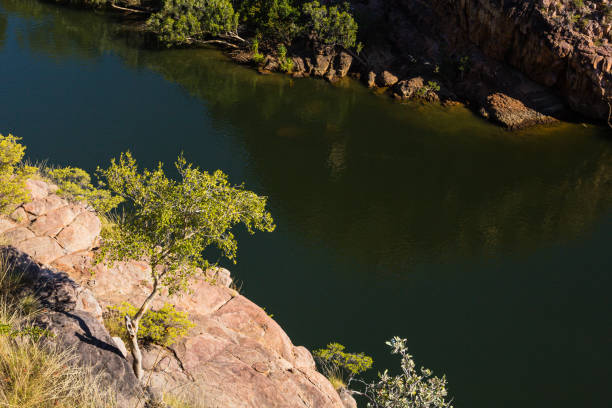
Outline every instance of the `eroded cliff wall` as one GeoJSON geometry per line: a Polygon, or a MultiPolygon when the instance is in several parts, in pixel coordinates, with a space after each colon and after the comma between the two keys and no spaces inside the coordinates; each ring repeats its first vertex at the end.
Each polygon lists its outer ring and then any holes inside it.
{"type": "MultiPolygon", "coordinates": [[[[611,44],[612,8],[608,1],[535,0],[529,1],[505,0],[394,0],[384,5],[390,19],[406,18],[422,32],[440,42],[439,48],[450,54],[460,55],[475,45],[485,56],[497,62],[502,62],[517,69],[536,82],[552,89],[566,101],[572,109],[592,118],[607,119],[609,114],[608,102],[612,97],[612,48],[611,44]]],[[[397,42],[398,48],[416,46],[397,42]]],[[[401,32],[394,37],[402,41],[401,32]]],[[[375,4],[378,0],[370,0],[368,4],[375,4]]]]}

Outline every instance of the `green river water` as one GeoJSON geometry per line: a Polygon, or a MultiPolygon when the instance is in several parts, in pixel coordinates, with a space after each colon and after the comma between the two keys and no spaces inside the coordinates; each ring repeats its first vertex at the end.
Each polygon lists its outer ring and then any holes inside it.
{"type": "Polygon", "coordinates": [[[53,6],[33,0],[0,0],[0,132],[22,136],[31,160],[83,167],[91,171],[129,148],[144,166],[152,166],[159,160],[170,164],[182,150],[191,161],[208,170],[223,169],[234,181],[269,197],[270,208],[279,228],[272,234],[239,235],[239,263],[227,266],[242,283],[244,294],[273,314],[295,343],[314,349],[334,340],[375,357],[375,371],[399,366],[388,353],[384,341],[394,335],[405,336],[418,364],[446,374],[457,408],[565,408],[609,406],[612,329],[610,302],[612,273],[612,142],[608,129],[592,125],[568,124],[508,133],[476,117],[466,109],[397,103],[348,80],[334,86],[318,80],[297,80],[281,75],[264,76],[232,62],[216,50],[144,50],[105,16],[53,6]]]}

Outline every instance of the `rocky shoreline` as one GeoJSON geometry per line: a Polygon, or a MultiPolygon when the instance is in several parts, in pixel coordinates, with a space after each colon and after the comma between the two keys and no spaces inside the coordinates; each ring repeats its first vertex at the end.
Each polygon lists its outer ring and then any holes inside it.
{"type": "MultiPolygon", "coordinates": [[[[196,326],[173,347],[150,346],[143,350],[146,392],[155,397],[170,391],[187,402],[209,407],[320,407],[341,408],[354,406],[354,400],[345,394],[342,399],[327,379],[317,371],[312,355],[306,348],[294,345],[280,326],[262,309],[230,287],[232,280],[227,269],[215,269],[208,272],[192,284],[190,293],[181,297],[158,296],[153,307],[158,309],[167,301],[186,313],[196,326]]],[[[68,202],[55,194],[57,187],[40,180],[29,180],[27,184],[32,200],[20,206],[8,217],[0,217],[0,237],[3,241],[2,252],[7,259],[30,278],[45,308],[38,322],[56,336],[52,339],[62,348],[74,347],[82,364],[91,366],[115,392],[120,407],[132,408],[144,400],[145,393],[131,370],[130,357],[119,338],[111,338],[103,325],[102,315],[106,307],[128,301],[134,303],[142,302],[151,286],[146,263],[138,262],[118,263],[111,267],[93,263],[93,259],[99,240],[101,221],[94,213],[81,204],[68,202]]]]}
{"type": "MultiPolygon", "coordinates": [[[[417,100],[447,104],[463,103],[483,117],[510,129],[517,129],[564,120],[588,120],[606,122],[610,120],[612,95],[612,8],[607,2],[584,1],[579,8],[570,1],[535,0],[531,1],[453,0],[351,0],[351,5],[358,21],[367,20],[362,31],[365,47],[360,54],[338,47],[322,46],[311,41],[298,41],[287,48],[287,56],[292,62],[291,75],[295,77],[318,77],[332,82],[350,76],[399,100],[417,100]]],[[[262,73],[284,72],[278,52],[268,50],[257,58],[246,43],[238,47],[228,48],[228,53],[235,61],[253,66],[262,73]]],[[[145,32],[143,17],[147,14],[134,13],[115,7],[114,12],[133,28],[145,32]]]]}

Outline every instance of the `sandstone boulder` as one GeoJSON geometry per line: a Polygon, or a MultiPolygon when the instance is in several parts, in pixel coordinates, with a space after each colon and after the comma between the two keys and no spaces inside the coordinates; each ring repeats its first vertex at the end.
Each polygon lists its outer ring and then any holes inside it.
{"type": "Polygon", "coordinates": [[[26,182],[26,187],[29,191],[30,197],[31,199],[36,200],[41,199],[47,196],[49,192],[48,184],[41,180],[29,179],[26,182]]]}
{"type": "Polygon", "coordinates": [[[92,212],[84,211],[76,217],[72,223],[66,227],[57,235],[56,239],[61,246],[69,252],[75,252],[90,249],[93,245],[101,229],[101,224],[99,219],[92,212]]]}
{"type": "Polygon", "coordinates": [[[398,82],[398,78],[394,75],[388,71],[383,71],[381,75],[378,78],[379,83],[377,84],[381,87],[390,87],[394,85],[398,82]]]}
{"type": "Polygon", "coordinates": [[[539,124],[555,122],[554,118],[545,115],[526,106],[520,101],[502,93],[493,93],[487,97],[485,108],[489,118],[502,124],[510,129],[517,129],[539,124]]]}
{"type": "Polygon", "coordinates": [[[315,56],[313,71],[313,75],[321,77],[325,75],[329,69],[333,59],[333,56],[329,55],[319,55],[321,54],[315,56]]]}
{"type": "Polygon", "coordinates": [[[67,205],[37,218],[29,228],[37,235],[42,235],[55,236],[66,226],[70,224],[74,219],[82,210],[77,206],[71,205],[67,205]]]}
{"type": "Polygon", "coordinates": [[[340,397],[344,406],[344,408],[357,408],[357,403],[350,391],[345,388],[341,388],[339,392],[340,397]]]}
{"type": "Polygon", "coordinates": [[[61,246],[57,242],[56,240],[48,236],[42,236],[38,237],[34,237],[18,243],[14,245],[17,249],[30,255],[33,259],[42,264],[49,264],[54,260],[63,256],[65,253],[61,246]]]}
{"type": "Polygon", "coordinates": [[[423,88],[425,84],[422,77],[416,77],[409,80],[403,80],[397,83],[394,89],[395,94],[404,99],[409,99],[416,95],[419,90],[423,88]]]}
{"type": "Polygon", "coordinates": [[[19,227],[8,231],[2,234],[2,238],[6,243],[11,244],[16,244],[31,238],[35,237],[35,234],[26,227],[19,227]]]}
{"type": "Polygon", "coordinates": [[[40,216],[64,206],[68,204],[67,202],[56,195],[50,195],[43,198],[37,199],[24,204],[23,207],[25,211],[35,216],[40,216]]]}
{"type": "Polygon", "coordinates": [[[18,224],[10,220],[5,218],[1,218],[0,221],[0,234],[11,229],[16,228],[18,224]]]}
{"type": "Polygon", "coordinates": [[[29,219],[28,215],[25,210],[21,207],[20,207],[16,209],[10,214],[10,219],[15,221],[18,223],[23,223],[28,221],[29,219]]]}
{"type": "Polygon", "coordinates": [[[348,73],[353,61],[353,57],[345,52],[340,52],[336,58],[334,65],[336,68],[336,72],[337,76],[341,78],[346,76],[348,73]]]}
{"type": "Polygon", "coordinates": [[[371,70],[368,74],[367,80],[367,84],[369,88],[374,88],[376,85],[376,74],[372,71],[371,70]]]}

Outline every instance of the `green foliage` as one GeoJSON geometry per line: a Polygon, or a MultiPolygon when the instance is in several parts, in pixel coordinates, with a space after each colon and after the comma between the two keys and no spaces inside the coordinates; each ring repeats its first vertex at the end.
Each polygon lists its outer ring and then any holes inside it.
{"type": "Polygon", "coordinates": [[[45,175],[51,179],[59,188],[57,194],[70,200],[84,202],[86,202],[101,214],[107,213],[118,206],[123,201],[122,197],[114,196],[108,190],[100,188],[96,188],[92,185],[90,175],[85,171],[79,168],[69,167],[53,169],[46,171],[45,175]]]}
{"type": "Polygon", "coordinates": [[[239,15],[234,11],[231,0],[163,0],[163,7],[159,12],[152,14],[147,22],[148,28],[157,33],[160,40],[168,45],[189,43],[209,35],[216,36],[236,33],[239,15]]]}
{"type": "Polygon", "coordinates": [[[319,365],[323,373],[334,385],[336,389],[347,386],[355,376],[364,372],[372,367],[373,361],[371,357],[367,356],[363,353],[351,353],[345,352],[345,346],[338,343],[329,343],[326,348],[315,350],[313,354],[319,365]]]}
{"type": "Polygon", "coordinates": [[[446,386],[447,382],[445,377],[440,378],[434,377],[431,370],[422,368],[417,372],[414,360],[407,350],[406,339],[396,337],[385,343],[391,347],[391,353],[401,355],[401,374],[394,376],[389,375],[387,370],[380,374],[377,382],[367,385],[365,395],[369,400],[368,407],[375,408],[452,408],[451,402],[446,400],[447,394],[446,386]]]}
{"type": "Polygon", "coordinates": [[[306,27],[307,31],[314,40],[327,45],[338,45],[347,48],[355,47],[358,28],[358,26],[353,17],[347,10],[341,10],[336,6],[329,7],[322,5],[317,1],[313,1],[303,5],[302,9],[306,20],[306,27]]]}
{"type": "Polygon", "coordinates": [[[459,59],[458,68],[462,75],[466,72],[469,71],[470,65],[470,61],[469,56],[464,56],[459,59]]]}
{"type": "Polygon", "coordinates": [[[275,227],[270,213],[266,211],[266,198],[244,189],[242,185],[230,186],[227,176],[219,170],[210,174],[188,164],[181,155],[175,164],[179,180],[168,179],[160,162],[155,170],[139,170],[135,160],[129,152],[121,155],[118,161],[113,159],[108,170],[98,169],[99,174],[112,192],[126,200],[128,210],[111,225],[102,231],[102,245],[96,256],[97,262],[107,261],[112,264],[117,261],[146,260],[150,267],[152,290],[133,317],[126,315],[126,327],[132,351],[134,371],[138,379],[143,379],[142,358],[137,339],[139,335],[140,323],[155,297],[163,287],[170,295],[188,290],[189,280],[211,264],[203,258],[203,251],[211,246],[216,247],[222,256],[235,261],[237,249],[237,242],[231,230],[236,224],[242,224],[250,234],[258,230],[272,231],[275,227]]]}
{"type": "Polygon", "coordinates": [[[293,71],[294,66],[294,62],[291,58],[287,57],[287,51],[284,45],[280,44],[278,48],[278,56],[279,64],[281,71],[289,73],[293,71]]]}
{"type": "Polygon", "coordinates": [[[416,91],[416,96],[422,98],[424,98],[432,92],[437,92],[441,89],[439,84],[435,81],[428,81],[428,83],[423,86],[416,91]]]}
{"type": "Polygon", "coordinates": [[[262,63],[264,59],[264,55],[263,54],[259,52],[259,41],[257,38],[253,40],[252,44],[253,60],[256,64],[260,64],[262,63]]]}
{"type": "MultiPolygon", "coordinates": [[[[188,330],[196,326],[188,319],[187,313],[177,311],[173,305],[166,303],[163,307],[157,310],[148,310],[143,316],[138,334],[138,339],[145,343],[152,343],[164,346],[170,346],[187,334],[188,330]]],[[[138,311],[138,308],[129,303],[125,302],[120,305],[109,307],[104,319],[105,325],[109,331],[113,336],[121,337],[125,342],[129,341],[127,331],[122,322],[126,314],[133,318],[138,311]]]]}
{"type": "Polygon", "coordinates": [[[294,7],[292,0],[245,0],[240,2],[239,10],[241,17],[241,21],[246,24],[247,28],[251,31],[262,35],[266,40],[274,42],[290,44],[300,31],[298,24],[300,13],[298,8],[294,7]]]}
{"type": "Polygon", "coordinates": [[[154,284],[166,287],[171,294],[185,290],[191,277],[198,273],[198,267],[206,268],[209,264],[203,257],[203,251],[210,246],[218,248],[223,256],[235,262],[237,242],[230,229],[237,224],[243,224],[249,233],[259,231],[272,231],[275,227],[270,213],[266,211],[266,198],[244,189],[243,185],[231,186],[225,173],[218,170],[211,174],[189,164],[180,156],[175,164],[179,177],[178,181],[167,178],[161,162],[156,169],[139,171],[135,160],[129,152],[121,155],[118,161],[112,160],[109,169],[98,171],[110,190],[127,201],[130,208],[114,225],[103,232],[102,247],[98,254],[98,261],[106,260],[111,262],[146,259],[149,263],[154,284]]]}
{"type": "Polygon", "coordinates": [[[29,198],[29,194],[25,186],[26,180],[36,173],[36,168],[31,166],[23,165],[22,162],[26,147],[18,143],[21,139],[10,134],[7,136],[0,135],[0,213],[6,213],[11,211],[16,206],[29,198]]]}
{"type": "Polygon", "coordinates": [[[428,87],[430,91],[437,92],[441,89],[439,84],[435,81],[428,81],[427,86],[428,87]]]}
{"type": "Polygon", "coordinates": [[[363,51],[364,46],[362,42],[358,42],[360,43],[357,43],[356,48],[355,50],[358,55],[363,51]]]}
{"type": "Polygon", "coordinates": [[[56,3],[66,3],[78,6],[99,7],[109,4],[112,0],[55,0],[56,3]]]}
{"type": "Polygon", "coordinates": [[[18,337],[28,337],[34,341],[38,341],[44,337],[53,337],[52,333],[47,330],[37,326],[30,326],[14,328],[11,324],[4,323],[0,323],[0,336],[8,336],[13,338],[18,337]]]}

